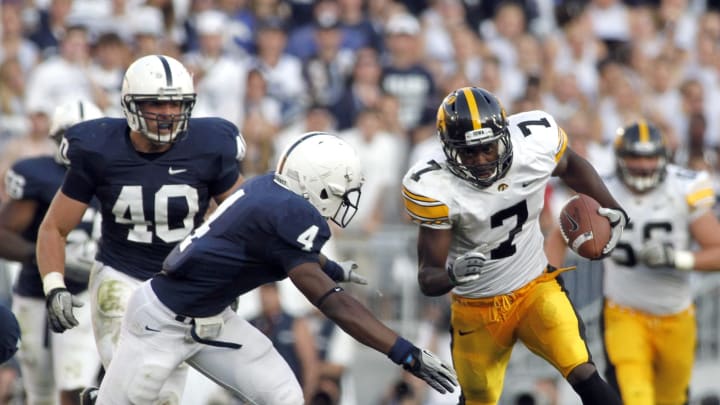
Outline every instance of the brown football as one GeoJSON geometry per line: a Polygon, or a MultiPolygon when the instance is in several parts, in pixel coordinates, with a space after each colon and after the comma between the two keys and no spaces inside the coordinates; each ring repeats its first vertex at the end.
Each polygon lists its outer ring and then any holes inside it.
{"type": "Polygon", "coordinates": [[[599,203],[591,197],[584,194],[578,194],[569,199],[561,211],[559,220],[562,233],[567,245],[580,256],[590,259],[599,259],[602,255],[602,251],[610,239],[611,235],[611,227],[607,218],[602,216],[597,212],[600,207],[599,203]]]}

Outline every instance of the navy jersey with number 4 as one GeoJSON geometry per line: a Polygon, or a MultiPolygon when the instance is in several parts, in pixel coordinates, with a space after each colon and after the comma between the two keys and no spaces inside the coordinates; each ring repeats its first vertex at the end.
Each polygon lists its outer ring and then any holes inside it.
{"type": "Polygon", "coordinates": [[[274,174],[266,174],[252,179],[224,201],[205,223],[174,248],[165,261],[162,274],[155,276],[151,281],[153,289],[162,302],[175,313],[192,317],[203,317],[217,314],[232,303],[236,297],[263,284],[284,279],[289,270],[303,263],[318,262],[320,250],[330,236],[330,230],[326,221],[309,201],[273,182],[274,174]]]}
{"type": "Polygon", "coordinates": [[[227,120],[216,118],[191,118],[187,131],[166,152],[151,154],[139,153],[132,145],[126,120],[118,118],[105,118],[76,124],[65,133],[67,144],[64,152],[71,165],[62,189],[63,193],[77,201],[88,202],[95,195],[101,204],[102,228],[98,260],[137,279],[146,280],[161,269],[162,262],[174,245],[188,235],[190,231],[202,221],[211,197],[227,191],[234,185],[239,175],[239,160],[244,152],[244,143],[236,127],[227,120]]]}
{"type": "MultiPolygon", "coordinates": [[[[6,175],[7,192],[11,199],[19,201],[33,201],[37,205],[32,222],[22,234],[23,239],[34,243],[37,239],[39,227],[55,194],[60,187],[66,172],[66,168],[55,161],[53,157],[45,156],[20,160],[13,165],[6,175]]],[[[14,287],[14,291],[17,295],[32,297],[44,297],[42,282],[38,268],[35,263],[23,263],[22,267],[14,287]]],[[[91,205],[86,211],[80,224],[68,236],[68,241],[79,241],[89,239],[92,233],[95,210],[91,205]]],[[[66,279],[66,285],[72,293],[80,292],[87,287],[86,283],[81,283],[66,279]]]]}

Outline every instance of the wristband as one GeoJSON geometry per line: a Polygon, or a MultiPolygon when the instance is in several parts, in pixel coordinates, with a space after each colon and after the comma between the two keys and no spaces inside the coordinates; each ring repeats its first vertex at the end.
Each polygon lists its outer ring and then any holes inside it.
{"type": "Polygon", "coordinates": [[[334,261],[330,259],[326,259],[325,265],[322,268],[323,272],[327,275],[334,281],[344,281],[344,272],[342,268],[339,264],[334,261]]]}
{"type": "Polygon", "coordinates": [[[694,269],[695,263],[695,258],[693,252],[689,251],[682,250],[674,251],[674,260],[675,268],[679,270],[686,271],[690,271],[694,269]]]}
{"type": "Polygon", "coordinates": [[[402,337],[398,336],[398,337],[394,344],[387,355],[392,361],[399,365],[402,365],[406,363],[407,357],[411,352],[414,347],[413,344],[408,341],[402,337]]]}
{"type": "Polygon", "coordinates": [[[59,288],[66,289],[66,286],[64,282],[64,274],[57,272],[50,272],[44,276],[42,280],[43,282],[43,291],[46,296],[53,290],[59,288]]]}

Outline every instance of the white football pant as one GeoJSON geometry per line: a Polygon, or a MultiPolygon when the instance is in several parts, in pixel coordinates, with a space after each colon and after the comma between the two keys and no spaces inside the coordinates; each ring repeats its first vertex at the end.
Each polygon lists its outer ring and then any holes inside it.
{"type": "MultiPolygon", "coordinates": [[[[121,328],[122,321],[131,295],[143,282],[97,261],[91,272],[88,288],[90,295],[90,307],[95,340],[103,366],[107,370],[114,357],[121,328]]],[[[168,376],[165,385],[160,391],[165,399],[164,405],[178,405],[183,393],[188,368],[186,364],[180,363],[168,376]]],[[[132,357],[130,361],[136,361],[132,357]]]]}
{"type": "Polygon", "coordinates": [[[198,343],[189,338],[191,324],[176,320],[176,315],[159,301],[148,280],[132,296],[128,304],[127,314],[123,321],[119,347],[102,383],[96,405],[147,405],[161,403],[161,389],[177,366],[185,362],[222,386],[243,398],[250,404],[277,405],[303,405],[302,390],[291,369],[266,336],[228,307],[221,314],[224,324],[218,336],[212,340],[241,344],[240,349],[220,347],[198,343]]]}

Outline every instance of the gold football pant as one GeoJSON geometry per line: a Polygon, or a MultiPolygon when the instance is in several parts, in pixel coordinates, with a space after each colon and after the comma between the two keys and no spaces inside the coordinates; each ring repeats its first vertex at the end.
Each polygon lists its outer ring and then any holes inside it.
{"type": "Polygon", "coordinates": [[[583,326],[562,286],[555,278],[566,268],[550,273],[545,273],[527,285],[509,294],[486,298],[469,298],[453,295],[452,312],[452,356],[466,405],[496,404],[502,392],[505,372],[514,344],[519,339],[534,353],[548,361],[565,377],[577,366],[590,361],[590,354],[584,339],[583,326]]]}
{"type": "Polygon", "coordinates": [[[696,341],[696,325],[693,305],[680,313],[663,316],[653,315],[620,306],[610,301],[606,301],[604,306],[603,333],[606,354],[608,358],[608,381],[618,387],[624,404],[629,405],[679,405],[687,403],[687,396],[694,359],[694,352],[696,341]]]}

